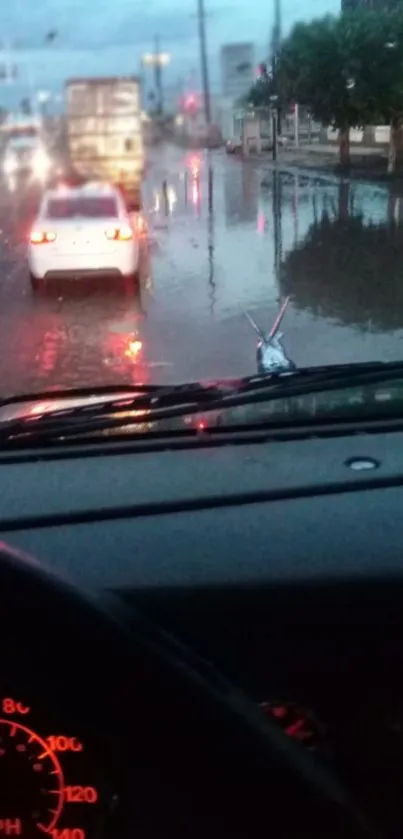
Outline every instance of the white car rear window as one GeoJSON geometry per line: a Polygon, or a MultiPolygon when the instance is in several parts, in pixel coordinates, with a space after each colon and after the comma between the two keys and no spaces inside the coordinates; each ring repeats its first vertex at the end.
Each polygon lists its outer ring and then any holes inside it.
{"type": "Polygon", "coordinates": [[[41,147],[39,141],[35,138],[31,139],[29,138],[24,137],[13,140],[11,140],[6,147],[6,151],[11,151],[23,149],[30,149],[28,150],[36,149],[41,147]]]}
{"type": "Polygon", "coordinates": [[[71,197],[51,198],[47,203],[45,211],[46,216],[51,219],[66,219],[78,217],[93,218],[106,218],[115,217],[119,214],[116,200],[113,196],[87,197],[71,197]]]}

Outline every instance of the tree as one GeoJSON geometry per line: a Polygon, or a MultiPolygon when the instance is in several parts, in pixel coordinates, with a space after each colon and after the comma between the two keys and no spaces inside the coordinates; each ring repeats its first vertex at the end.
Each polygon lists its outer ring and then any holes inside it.
{"type": "Polygon", "coordinates": [[[364,9],[342,16],[339,22],[339,38],[341,51],[350,75],[355,82],[354,94],[356,99],[360,104],[364,122],[375,125],[386,123],[390,125],[390,142],[388,171],[393,171],[397,161],[403,162],[402,124],[403,120],[403,10],[398,7],[392,11],[376,11],[364,9]]]}
{"type": "Polygon", "coordinates": [[[388,170],[394,169],[399,148],[403,159],[403,10],[398,6],[393,12],[361,8],[345,13],[338,18],[329,16],[309,23],[297,24],[282,45],[278,68],[280,87],[288,98],[308,107],[316,119],[325,124],[331,124],[339,130],[340,160],[342,164],[349,164],[349,128],[386,122],[391,125],[391,140],[388,170]]]}
{"type": "Polygon", "coordinates": [[[293,100],[309,109],[314,118],[326,125],[330,124],[339,130],[340,163],[346,165],[350,163],[349,144],[349,127],[365,124],[367,119],[366,102],[360,99],[350,65],[350,47],[346,39],[346,15],[343,20],[330,16],[309,23],[300,23],[296,25],[282,45],[278,65],[278,75],[280,88],[289,100],[293,100]]]}

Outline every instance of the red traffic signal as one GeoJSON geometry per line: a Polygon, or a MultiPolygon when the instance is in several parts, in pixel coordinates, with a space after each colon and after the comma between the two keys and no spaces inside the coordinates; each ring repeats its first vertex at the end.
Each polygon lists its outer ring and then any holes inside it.
{"type": "Polygon", "coordinates": [[[197,94],[190,93],[192,94],[188,94],[184,97],[183,106],[185,112],[191,114],[195,114],[198,110],[199,106],[197,94]]]}

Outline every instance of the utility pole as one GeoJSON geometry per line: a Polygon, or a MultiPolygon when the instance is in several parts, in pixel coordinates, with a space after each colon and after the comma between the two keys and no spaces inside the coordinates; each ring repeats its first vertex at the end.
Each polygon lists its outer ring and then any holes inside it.
{"type": "Polygon", "coordinates": [[[279,51],[281,40],[281,0],[274,0],[274,18],[272,32],[272,48],[273,54],[277,57],[279,51]]]}
{"type": "Polygon", "coordinates": [[[198,22],[200,49],[201,67],[204,101],[204,107],[207,126],[209,129],[211,122],[211,107],[209,81],[208,70],[208,65],[206,43],[206,32],[205,21],[206,15],[204,5],[204,0],[198,0],[198,22]]]}
{"type": "Polygon", "coordinates": [[[157,101],[158,113],[160,116],[163,114],[164,106],[163,96],[162,77],[162,68],[160,60],[160,46],[159,37],[157,34],[155,37],[155,46],[154,51],[155,59],[154,68],[155,80],[155,84],[157,95],[157,101]]]}
{"type": "MultiPolygon", "coordinates": [[[[272,60],[272,76],[275,95],[278,97],[277,74],[277,64],[280,50],[281,40],[281,0],[274,0],[274,18],[272,30],[271,50],[272,60]]],[[[281,133],[281,116],[280,109],[277,104],[276,132],[281,133]]],[[[274,141],[277,142],[277,136],[274,141]]]]}

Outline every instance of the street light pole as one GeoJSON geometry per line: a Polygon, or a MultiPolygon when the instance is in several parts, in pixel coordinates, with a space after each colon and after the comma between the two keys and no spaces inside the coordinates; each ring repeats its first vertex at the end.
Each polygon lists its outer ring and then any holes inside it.
{"type": "Polygon", "coordinates": [[[204,105],[205,115],[208,128],[210,127],[211,121],[211,107],[209,81],[206,41],[205,15],[204,0],[198,0],[198,22],[200,49],[202,84],[203,82],[204,105]]]}
{"type": "Polygon", "coordinates": [[[163,112],[164,103],[163,98],[162,73],[162,68],[170,63],[171,57],[169,53],[161,53],[160,48],[159,37],[155,35],[155,46],[154,53],[148,53],[143,56],[142,62],[143,66],[154,68],[154,79],[157,96],[157,107],[158,115],[161,116],[163,112]]]}

